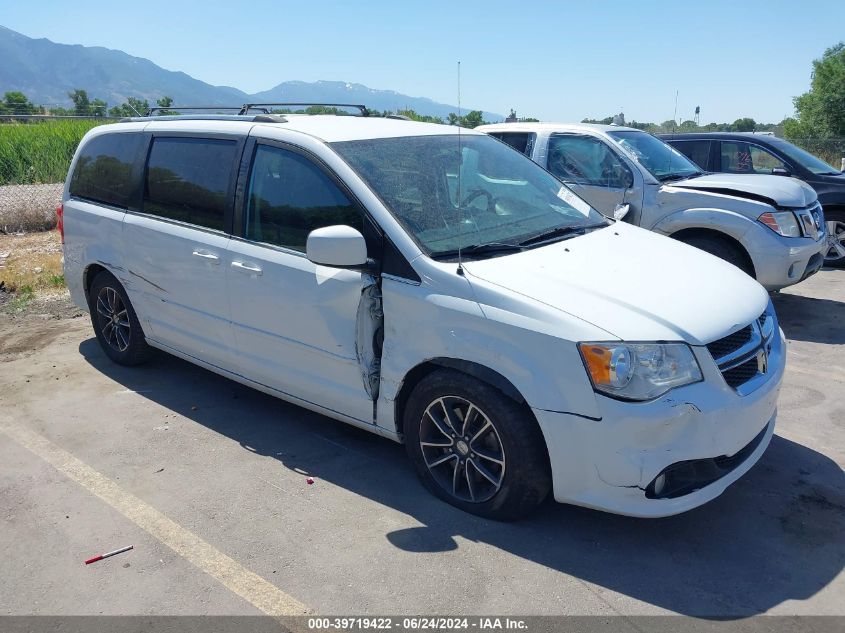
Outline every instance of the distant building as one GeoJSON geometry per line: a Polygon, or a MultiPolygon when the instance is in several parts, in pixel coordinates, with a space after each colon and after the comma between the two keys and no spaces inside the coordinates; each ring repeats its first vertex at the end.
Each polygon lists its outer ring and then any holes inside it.
{"type": "Polygon", "coordinates": [[[506,123],[511,123],[518,122],[518,118],[514,109],[510,109],[510,113],[506,119],[505,120],[506,123]]]}

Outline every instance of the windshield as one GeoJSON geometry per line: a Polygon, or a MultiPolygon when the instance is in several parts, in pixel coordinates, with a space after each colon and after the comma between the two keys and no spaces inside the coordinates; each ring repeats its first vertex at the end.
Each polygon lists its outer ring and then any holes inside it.
{"type": "Polygon", "coordinates": [[[701,170],[684,155],[677,150],[655,137],[644,132],[630,131],[613,131],[608,132],[630,156],[651,173],[658,181],[665,182],[671,180],[677,180],[701,174],[701,170]]]}
{"type": "Polygon", "coordinates": [[[608,224],[602,216],[550,174],[529,159],[500,141],[486,135],[466,135],[459,138],[457,134],[358,140],[333,143],[333,147],[368,184],[425,252],[432,256],[449,254],[460,248],[475,248],[474,257],[479,257],[482,251],[478,246],[497,246],[483,251],[488,257],[494,252],[503,252],[527,240],[559,229],[558,236],[577,234],[580,230],[608,224]]]}
{"type": "Polygon", "coordinates": [[[785,154],[811,172],[817,175],[840,174],[841,171],[830,165],[804,150],[792,144],[785,141],[772,142],[777,147],[785,154]]]}

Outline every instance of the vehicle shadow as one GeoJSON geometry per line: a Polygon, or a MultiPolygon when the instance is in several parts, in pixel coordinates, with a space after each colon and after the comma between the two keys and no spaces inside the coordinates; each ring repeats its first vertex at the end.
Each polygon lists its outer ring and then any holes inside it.
{"type": "Polygon", "coordinates": [[[782,292],[772,295],[772,299],[780,325],[788,339],[829,344],[845,344],[845,303],[831,299],[808,297],[782,292]]]}
{"type": "Polygon", "coordinates": [[[421,526],[385,532],[384,538],[394,547],[410,552],[443,552],[457,549],[456,537],[494,546],[521,558],[673,612],[709,618],[742,618],[762,613],[786,601],[808,599],[829,584],[845,568],[845,474],[836,463],[821,453],[776,435],[760,463],[716,501],[680,516],[653,520],[634,519],[548,502],[523,522],[498,523],[465,514],[433,498],[416,479],[401,445],[278,400],[165,354],[159,354],[142,368],[123,368],[108,361],[93,338],[80,343],[79,351],[95,369],[152,401],[239,443],[247,451],[278,460],[283,467],[323,480],[415,518],[421,526]],[[194,411],[192,403],[203,403],[194,411]]]}

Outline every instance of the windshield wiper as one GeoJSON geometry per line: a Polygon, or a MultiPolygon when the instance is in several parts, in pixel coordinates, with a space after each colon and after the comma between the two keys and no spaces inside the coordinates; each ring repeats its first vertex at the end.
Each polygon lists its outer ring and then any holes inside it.
{"type": "Polygon", "coordinates": [[[482,244],[474,244],[462,247],[461,249],[452,249],[444,251],[435,252],[430,255],[431,258],[436,260],[457,257],[459,253],[463,256],[468,256],[473,257],[479,255],[512,252],[516,252],[524,250],[523,245],[497,242],[482,244]]]}
{"type": "Polygon", "coordinates": [[[582,226],[572,226],[558,227],[541,233],[519,242],[519,245],[524,247],[550,241],[557,239],[562,239],[579,235],[583,235],[588,229],[601,228],[608,226],[607,223],[597,223],[597,224],[582,226]]]}
{"type": "Polygon", "coordinates": [[[694,172],[689,174],[675,173],[668,174],[660,177],[657,179],[661,182],[666,182],[679,180],[688,179],[696,177],[703,175],[703,172],[694,172]]]}

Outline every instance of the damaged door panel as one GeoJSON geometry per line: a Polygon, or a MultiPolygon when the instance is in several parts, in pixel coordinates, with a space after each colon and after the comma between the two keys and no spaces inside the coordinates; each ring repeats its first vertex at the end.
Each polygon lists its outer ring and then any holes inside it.
{"type": "Polygon", "coordinates": [[[383,324],[384,320],[381,289],[377,279],[367,274],[362,274],[363,287],[357,313],[356,324],[356,351],[361,373],[364,388],[374,404],[373,418],[375,422],[375,403],[378,398],[379,390],[381,358],[384,334],[383,324]]]}

